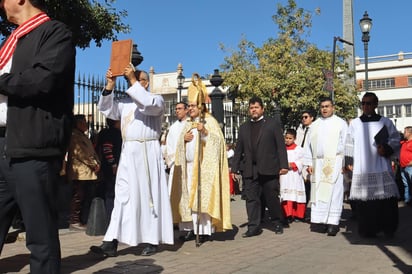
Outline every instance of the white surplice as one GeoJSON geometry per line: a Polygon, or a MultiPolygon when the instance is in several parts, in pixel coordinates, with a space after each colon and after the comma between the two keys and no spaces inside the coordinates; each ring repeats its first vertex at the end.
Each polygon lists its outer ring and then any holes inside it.
{"type": "Polygon", "coordinates": [[[103,241],[111,241],[115,238],[120,242],[133,246],[143,243],[148,243],[156,245],[160,243],[174,244],[172,217],[167,185],[164,162],[162,156],[159,139],[161,132],[161,122],[164,110],[164,102],[163,97],[149,93],[137,82],[125,92],[131,97],[115,100],[113,93],[100,97],[98,108],[106,117],[115,120],[121,120],[121,126],[123,145],[116,178],[114,207],[109,225],[103,241]]]}
{"type": "Polygon", "coordinates": [[[293,201],[299,203],[306,203],[305,187],[302,175],[303,163],[304,151],[301,147],[297,145],[294,149],[288,149],[287,151],[288,163],[295,163],[297,171],[289,170],[287,174],[281,175],[279,179],[280,181],[280,193],[282,201],[293,201]]]}
{"type": "Polygon", "coordinates": [[[352,183],[350,193],[350,199],[366,201],[371,200],[381,200],[399,196],[398,188],[395,180],[390,158],[383,157],[378,155],[376,142],[374,138],[381,129],[385,127],[388,133],[388,137],[387,144],[395,151],[394,155],[398,155],[400,144],[400,138],[397,130],[390,119],[382,117],[377,121],[362,122],[360,118],[355,119],[350,123],[346,144],[346,156],[353,158],[353,168],[352,183]]]}

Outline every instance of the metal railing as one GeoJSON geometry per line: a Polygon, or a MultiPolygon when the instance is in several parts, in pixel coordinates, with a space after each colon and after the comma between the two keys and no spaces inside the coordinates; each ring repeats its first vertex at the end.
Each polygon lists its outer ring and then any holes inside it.
{"type": "MultiPolygon", "coordinates": [[[[99,112],[97,108],[97,104],[101,93],[105,87],[105,78],[103,77],[87,76],[79,74],[75,83],[75,91],[74,114],[85,114],[89,127],[89,134],[100,131],[101,129],[106,127],[106,123],[104,115],[99,112]]],[[[247,111],[242,103],[234,103],[234,101],[227,100],[223,102],[224,118],[223,132],[227,143],[234,143],[237,139],[239,126],[247,119],[248,115],[247,111]]],[[[174,122],[176,121],[175,110],[176,100],[171,100],[165,101],[165,118],[164,122],[167,128],[174,122]]],[[[125,92],[127,88],[125,81],[118,80],[116,84],[115,95],[116,98],[121,98],[127,96],[125,92]]],[[[210,112],[212,108],[210,103],[207,106],[210,112]]]]}

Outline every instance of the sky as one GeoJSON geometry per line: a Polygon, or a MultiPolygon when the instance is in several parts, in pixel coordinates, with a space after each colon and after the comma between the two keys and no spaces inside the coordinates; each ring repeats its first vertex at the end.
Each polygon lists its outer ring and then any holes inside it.
{"type": "MultiPolygon", "coordinates": [[[[179,63],[183,65],[183,74],[188,78],[195,72],[203,76],[211,74],[223,64],[225,56],[230,56],[230,52],[223,51],[220,47],[221,43],[227,48],[236,50],[239,42],[243,37],[259,47],[270,38],[277,38],[277,27],[271,18],[276,12],[277,3],[286,4],[288,0],[180,0],[176,1],[164,0],[117,0],[113,7],[119,10],[128,10],[128,16],[122,20],[131,27],[131,32],[127,34],[118,34],[118,39],[132,39],[144,58],[143,62],[139,65],[139,69],[148,71],[153,66],[155,73],[166,73],[176,71],[179,63]]],[[[364,58],[364,51],[359,24],[359,20],[363,17],[364,11],[368,12],[373,24],[370,34],[368,57],[396,54],[400,51],[407,52],[412,52],[412,37],[410,31],[410,16],[412,9],[412,0],[379,1],[375,0],[353,0],[354,33],[355,55],[364,58]]],[[[310,35],[307,40],[322,49],[332,51],[334,36],[343,37],[342,0],[296,0],[297,5],[312,13],[312,26],[310,35]],[[320,9],[320,15],[315,14],[315,9],[320,9]]],[[[77,48],[77,74],[103,76],[109,65],[111,46],[111,41],[104,41],[100,49],[92,42],[91,47],[84,50],[77,48]]],[[[338,41],[338,47],[343,46],[338,41]]]]}

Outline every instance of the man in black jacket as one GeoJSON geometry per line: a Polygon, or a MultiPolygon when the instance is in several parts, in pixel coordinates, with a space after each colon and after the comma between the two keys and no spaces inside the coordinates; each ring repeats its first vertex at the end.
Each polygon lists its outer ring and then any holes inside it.
{"type": "Polygon", "coordinates": [[[242,160],[242,177],[244,181],[244,193],[246,197],[246,206],[248,218],[248,230],[241,237],[250,237],[262,234],[261,224],[261,195],[263,194],[264,200],[269,211],[270,220],[273,222],[275,234],[283,234],[283,215],[281,209],[279,198],[279,175],[288,173],[288,163],[282,128],[279,122],[275,118],[264,117],[264,108],[262,100],[258,97],[252,97],[249,101],[249,112],[252,119],[242,125],[239,130],[239,136],[233,161],[233,170],[239,172],[242,160]]]}
{"type": "Polygon", "coordinates": [[[58,233],[57,190],[59,174],[70,137],[72,116],[75,61],[75,50],[71,33],[64,24],[50,19],[43,11],[45,7],[45,0],[8,1],[2,0],[0,4],[10,22],[18,26],[7,39],[0,49],[0,105],[4,111],[0,111],[0,174],[5,180],[0,180],[0,248],[6,236],[14,213],[18,205],[21,211],[26,231],[26,246],[31,251],[30,262],[30,272],[35,274],[60,273],[61,253],[58,233]],[[7,130],[6,121],[5,109],[7,109],[7,130]]]}

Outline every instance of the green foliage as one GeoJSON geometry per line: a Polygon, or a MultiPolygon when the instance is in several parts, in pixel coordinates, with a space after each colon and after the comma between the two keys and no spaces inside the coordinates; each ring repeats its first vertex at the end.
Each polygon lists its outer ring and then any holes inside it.
{"type": "MultiPolygon", "coordinates": [[[[231,87],[231,92],[237,94],[238,103],[249,99],[253,95],[258,95],[263,99],[266,105],[266,113],[273,114],[276,106],[281,108],[281,118],[284,125],[288,127],[295,127],[299,124],[301,111],[308,109],[317,110],[319,99],[330,94],[322,89],[325,82],[321,69],[330,69],[332,58],[332,52],[321,50],[306,41],[304,35],[308,35],[311,27],[311,15],[308,11],[298,8],[294,0],[289,0],[286,6],[278,5],[276,14],[272,17],[278,28],[278,37],[269,39],[259,48],[243,36],[236,50],[227,49],[221,44],[221,48],[229,53],[221,67],[225,85],[231,87]]],[[[346,84],[342,76],[353,75],[345,64],[340,62],[346,54],[338,49],[336,53],[335,71],[339,72],[334,79],[334,86],[336,109],[337,114],[345,118],[355,118],[358,99],[353,85],[346,84]]]]}
{"type": "MultiPolygon", "coordinates": [[[[99,48],[103,40],[117,40],[117,33],[130,33],[129,26],[121,22],[121,19],[127,16],[127,11],[124,10],[118,11],[113,7],[114,0],[107,0],[101,1],[91,0],[46,0],[46,6],[47,12],[50,17],[61,21],[67,24],[72,31],[75,45],[83,49],[89,47],[93,40],[99,48]]],[[[0,31],[2,35],[7,36],[13,28],[6,20],[4,14],[1,14],[0,31]]]]}

